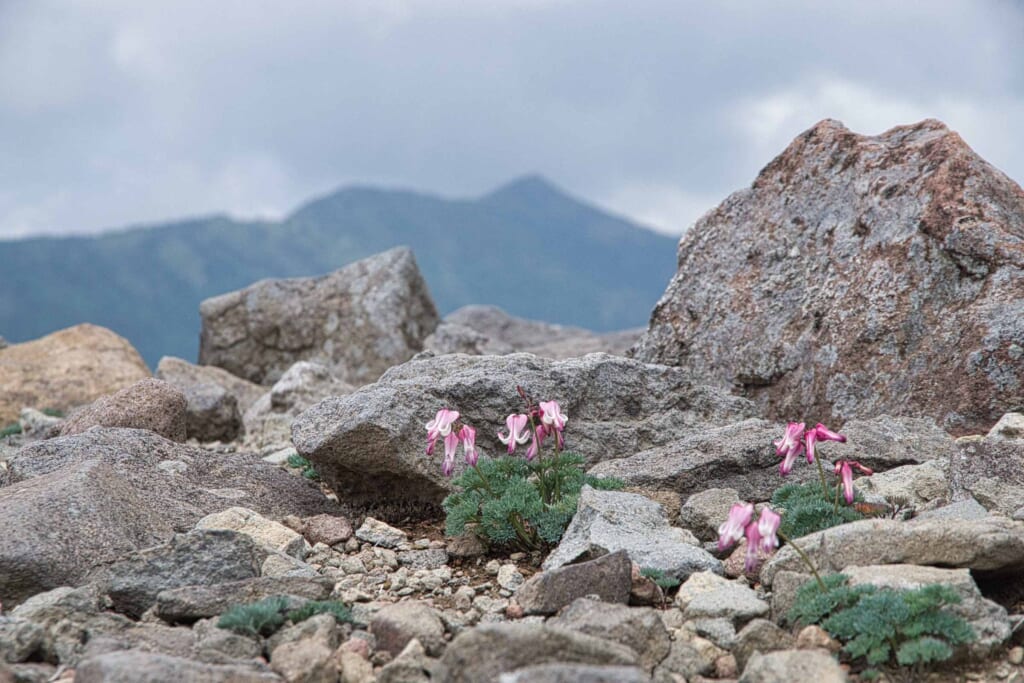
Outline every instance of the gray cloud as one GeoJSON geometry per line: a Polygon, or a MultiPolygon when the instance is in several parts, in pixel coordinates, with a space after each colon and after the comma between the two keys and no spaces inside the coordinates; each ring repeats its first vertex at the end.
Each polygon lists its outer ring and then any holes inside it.
{"type": "Polygon", "coordinates": [[[521,173],[540,172],[583,197],[676,234],[730,192],[745,185],[796,134],[823,117],[839,118],[856,131],[871,133],[929,116],[943,119],[990,161],[1016,179],[1024,179],[1024,85],[1020,36],[1024,34],[1024,10],[1014,2],[732,2],[520,0],[501,2],[438,0],[263,1],[7,0],[0,3],[0,238],[44,232],[80,232],[217,211],[243,216],[277,216],[313,195],[350,182],[404,186],[451,195],[477,195],[521,173]]]}

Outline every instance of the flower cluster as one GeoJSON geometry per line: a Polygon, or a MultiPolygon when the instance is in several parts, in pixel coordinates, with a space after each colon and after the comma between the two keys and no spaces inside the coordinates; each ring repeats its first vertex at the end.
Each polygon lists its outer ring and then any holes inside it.
{"type": "Polygon", "coordinates": [[[532,438],[532,442],[526,453],[526,459],[531,461],[536,457],[543,442],[547,437],[553,434],[556,439],[556,449],[561,450],[564,446],[563,433],[568,417],[562,413],[560,405],[555,401],[541,401],[537,407],[531,406],[526,414],[511,414],[506,419],[507,435],[499,431],[497,436],[501,443],[506,445],[508,454],[514,453],[516,446],[521,445],[532,438]],[[531,425],[533,429],[526,429],[531,425]],[[540,424],[535,423],[539,420],[540,424]]]}
{"type": "Polygon", "coordinates": [[[428,433],[428,441],[426,449],[426,455],[432,455],[436,444],[437,440],[443,437],[445,454],[442,469],[445,476],[451,476],[454,469],[456,451],[461,442],[463,446],[466,462],[471,466],[475,465],[478,459],[478,454],[475,444],[476,430],[467,424],[462,424],[457,430],[455,424],[461,414],[457,411],[443,408],[437,412],[434,419],[425,425],[428,433]]]}
{"type": "Polygon", "coordinates": [[[791,471],[795,461],[801,454],[806,453],[807,463],[814,463],[816,458],[816,444],[820,441],[827,441],[846,442],[846,436],[832,431],[819,422],[814,428],[805,431],[805,423],[790,422],[787,427],[783,438],[774,442],[776,449],[776,455],[783,457],[780,467],[780,474],[786,476],[791,471]]]}
{"type": "Polygon", "coordinates": [[[844,497],[848,504],[852,504],[854,500],[853,473],[854,468],[866,475],[872,475],[874,470],[862,465],[857,461],[844,460],[840,460],[835,463],[834,473],[841,477],[844,497]]]}
{"type": "Polygon", "coordinates": [[[748,572],[753,571],[761,557],[771,554],[779,545],[778,530],[781,523],[781,516],[773,511],[767,506],[763,507],[759,519],[753,522],[754,508],[753,503],[735,503],[730,510],[727,521],[719,528],[718,549],[723,552],[745,535],[747,542],[745,568],[748,572]]]}

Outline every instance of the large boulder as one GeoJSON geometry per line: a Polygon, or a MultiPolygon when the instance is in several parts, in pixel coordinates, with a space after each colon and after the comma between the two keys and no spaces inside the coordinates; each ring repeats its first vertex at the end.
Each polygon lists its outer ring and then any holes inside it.
{"type": "Polygon", "coordinates": [[[78,411],[60,426],[60,435],[71,435],[83,432],[93,427],[119,427],[150,430],[170,440],[181,442],[185,441],[187,428],[187,401],[184,394],[170,383],[154,378],[146,378],[117,392],[100,398],[88,406],[78,411]]]}
{"type": "Polygon", "coordinates": [[[242,415],[267,391],[264,387],[237,377],[220,368],[211,366],[198,366],[174,357],[163,357],[158,366],[155,376],[172,384],[184,393],[187,403],[187,435],[200,441],[232,441],[239,433],[242,426],[242,415]]]}
{"type": "MultiPolygon", "coordinates": [[[[443,476],[438,458],[424,457],[426,424],[442,406],[461,411],[463,419],[477,429],[477,446],[485,456],[500,456],[506,451],[495,436],[510,413],[523,411],[523,402],[515,390],[519,384],[536,400],[558,400],[569,419],[565,434],[567,447],[592,462],[623,457],[668,442],[708,423],[728,423],[752,415],[753,405],[724,391],[695,384],[683,369],[645,364],[603,353],[562,361],[550,361],[526,353],[500,357],[455,355],[433,357],[426,355],[389,370],[379,381],[347,396],[328,398],[301,415],[293,422],[292,437],[298,452],[311,460],[327,484],[343,499],[354,504],[370,504],[385,499],[398,502],[437,505],[452,488],[451,481],[443,476]]],[[[466,466],[459,461],[456,474],[466,466]]]]}
{"type": "Polygon", "coordinates": [[[720,385],[738,388],[760,405],[769,419],[805,418],[830,424],[880,414],[931,416],[953,433],[986,432],[1003,413],[1020,408],[1024,373],[1024,190],[982,159],[940,121],[928,120],[871,137],[854,134],[836,121],[825,120],[805,132],[763,170],[750,188],[735,193],[697,222],[679,244],[677,273],[653,311],[649,329],[634,351],[639,360],[686,366],[720,385]]]}
{"type": "Polygon", "coordinates": [[[1024,442],[1006,440],[1000,441],[986,439],[968,440],[964,439],[957,446],[957,450],[950,462],[950,498],[957,501],[973,498],[991,512],[1011,517],[1024,505],[1024,442]]]}
{"type": "Polygon", "coordinates": [[[22,407],[52,408],[64,411],[89,403],[102,396],[115,392],[149,376],[150,372],[139,354],[126,339],[105,328],[89,324],[80,324],[32,341],[0,348],[0,426],[17,420],[22,407]]]}
{"type": "Polygon", "coordinates": [[[435,332],[425,342],[425,348],[439,353],[500,354],[515,352],[528,352],[545,358],[564,359],[600,351],[623,356],[643,333],[642,329],[627,330],[605,333],[596,333],[586,329],[514,317],[498,307],[489,305],[471,305],[460,308],[446,316],[435,332]]]}
{"type": "Polygon", "coordinates": [[[362,260],[322,277],[259,281],[245,289],[207,299],[200,304],[202,323],[199,357],[200,364],[219,366],[238,376],[262,384],[273,384],[295,361],[310,360],[326,365],[341,379],[359,385],[374,380],[390,366],[403,362],[422,349],[423,340],[438,324],[438,314],[410,249],[398,247],[362,260]]]}
{"type": "Polygon", "coordinates": [[[0,476],[0,504],[4,517],[4,533],[0,535],[0,602],[11,605],[37,592],[63,585],[77,585],[95,568],[129,553],[167,541],[176,532],[188,532],[202,516],[241,502],[264,515],[280,518],[287,514],[338,513],[338,506],[326,499],[315,486],[249,454],[212,455],[207,451],[172,442],[146,430],[100,428],[73,436],[52,439],[25,447],[9,462],[7,471],[0,476]]]}
{"type": "Polygon", "coordinates": [[[265,387],[236,376],[219,367],[206,365],[195,365],[182,359],[171,356],[164,356],[159,362],[155,375],[158,379],[162,379],[176,386],[188,395],[189,388],[201,385],[215,385],[224,389],[227,394],[235,398],[239,412],[243,413],[267,391],[265,387]]]}

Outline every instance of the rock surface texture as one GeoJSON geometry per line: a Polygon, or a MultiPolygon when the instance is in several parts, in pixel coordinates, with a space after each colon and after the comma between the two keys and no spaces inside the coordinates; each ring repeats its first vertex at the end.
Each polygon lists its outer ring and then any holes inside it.
{"type": "Polygon", "coordinates": [[[16,420],[23,407],[53,408],[65,411],[71,408],[90,403],[101,396],[115,392],[149,376],[150,372],[139,354],[129,342],[108,329],[90,324],[81,324],[34,340],[0,349],[0,423],[5,425],[16,420]]]}
{"type": "Polygon", "coordinates": [[[61,425],[60,434],[64,436],[81,433],[93,427],[118,427],[148,430],[173,441],[183,442],[186,438],[187,428],[187,400],[183,392],[170,383],[153,378],[146,378],[113,394],[101,397],[91,404],[71,416],[61,425]]]}
{"type": "Polygon", "coordinates": [[[736,387],[759,404],[770,419],[791,419],[798,416],[829,423],[881,414],[930,416],[953,433],[986,432],[1005,412],[1021,408],[1024,389],[1024,190],[973,152],[960,137],[938,121],[928,120],[871,137],[856,135],[837,122],[827,119],[805,132],[763,170],[750,188],[735,193],[696,223],[679,244],[677,273],[653,311],[650,328],[634,350],[638,360],[685,366],[720,385],[736,387]]]}
{"type": "MultiPolygon", "coordinates": [[[[496,438],[508,414],[524,409],[515,387],[520,384],[535,400],[558,400],[569,419],[565,434],[567,448],[584,456],[591,463],[625,456],[669,441],[711,422],[730,422],[748,417],[753,407],[748,401],[692,382],[687,372],[600,353],[563,361],[549,361],[526,353],[500,357],[455,355],[419,358],[389,370],[379,381],[347,396],[328,398],[301,415],[293,422],[292,437],[299,454],[310,459],[326,483],[346,502],[357,505],[383,500],[436,506],[451,489],[451,481],[442,475],[439,457],[425,457],[425,425],[442,406],[461,411],[463,419],[477,429],[477,446],[485,456],[503,454],[506,449],[496,438]]],[[[455,473],[465,467],[460,456],[455,473]]]]}
{"type": "Polygon", "coordinates": [[[199,358],[201,364],[218,366],[238,376],[260,384],[273,384],[296,361],[309,360],[328,366],[339,378],[357,385],[373,381],[390,366],[405,361],[422,349],[423,339],[437,327],[438,314],[411,251],[403,246],[370,257],[322,277],[259,281],[247,288],[202,301],[200,308],[202,323],[199,358]]]}

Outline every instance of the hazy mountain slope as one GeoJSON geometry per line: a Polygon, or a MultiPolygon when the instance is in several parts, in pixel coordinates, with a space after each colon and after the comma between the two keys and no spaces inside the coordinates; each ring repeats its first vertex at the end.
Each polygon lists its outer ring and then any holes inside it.
{"type": "Polygon", "coordinates": [[[261,278],[317,275],[399,244],[411,245],[442,314],[468,303],[494,303],[517,315],[602,330],[643,325],[675,268],[676,240],[649,231],[572,199],[538,177],[519,180],[477,200],[451,200],[409,192],[361,188],[344,189],[306,204],[280,223],[239,222],[219,216],[83,238],[49,238],[0,243],[0,334],[14,342],[32,338],[84,320],[107,326],[130,339],[152,366],[163,354],[196,357],[199,328],[198,305],[203,298],[239,288],[261,278]]]}

